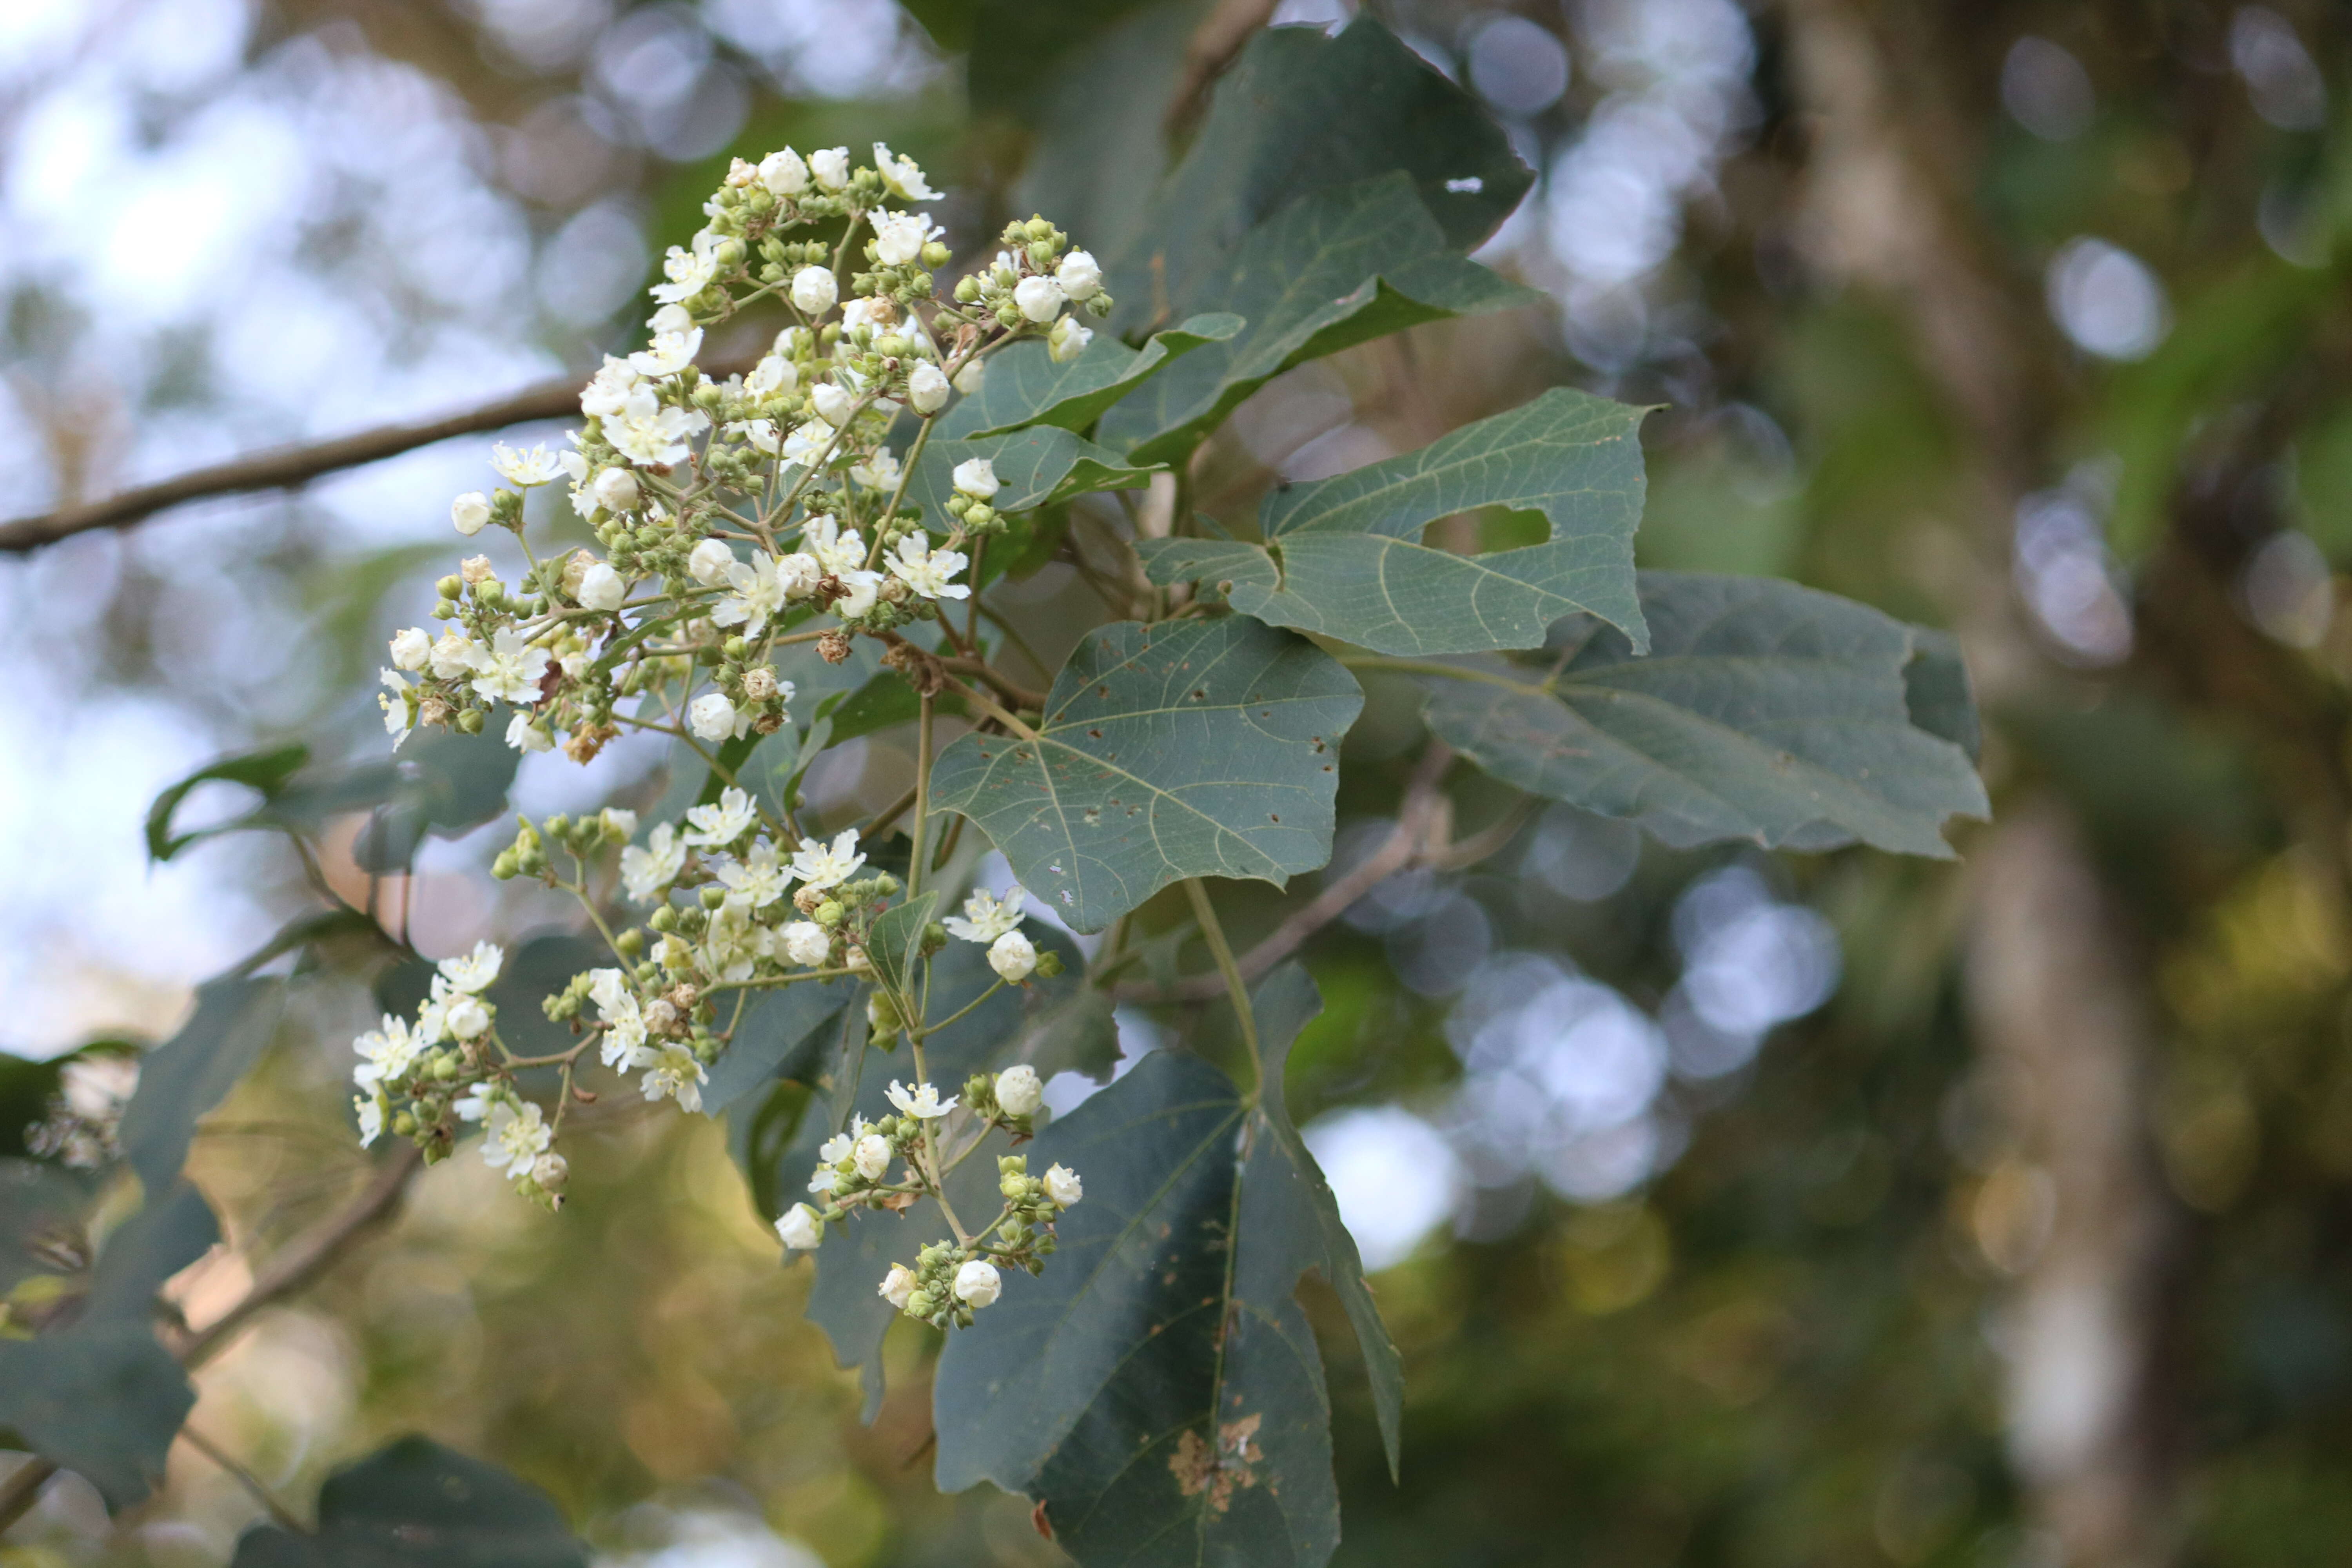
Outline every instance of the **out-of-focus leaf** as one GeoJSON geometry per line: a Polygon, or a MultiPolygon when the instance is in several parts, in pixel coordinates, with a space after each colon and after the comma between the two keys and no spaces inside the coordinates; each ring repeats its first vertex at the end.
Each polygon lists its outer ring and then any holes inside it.
{"type": "Polygon", "coordinates": [[[1252,232],[1202,296],[1246,318],[1240,334],[1189,353],[1102,416],[1097,438],[1137,466],[1181,461],[1239,404],[1273,376],[1297,364],[1422,322],[1505,309],[1541,298],[1458,255],[1423,205],[1409,175],[1398,172],[1305,196],[1252,232]]]}
{"type": "Polygon", "coordinates": [[[1362,1342],[1392,1463],[1401,1387],[1394,1350],[1365,1289],[1354,1245],[1281,1100],[1280,1074],[1297,1031],[1318,1008],[1311,983],[1294,964],[1270,977],[1255,997],[1267,1087],[1255,1105],[1213,1066],[1189,1053],[1160,1051],[1038,1136],[1031,1164],[1064,1163],[1082,1175],[1087,1195],[1059,1221],[1059,1247],[1042,1278],[1011,1280],[1001,1301],[949,1339],[934,1384],[939,1485],[958,1491],[982,1480],[1040,1499],[1056,1540],[1080,1561],[1150,1564],[1320,1565],[1339,1540],[1328,1399],[1319,1352],[1294,1294],[1304,1272],[1322,1271],[1339,1290],[1362,1342]]]}
{"type": "Polygon", "coordinates": [[[1097,333],[1086,351],[1066,363],[1055,363],[1045,342],[1034,340],[1020,342],[989,359],[981,392],[962,401],[941,419],[937,436],[962,439],[1007,432],[1025,426],[1043,425],[1084,433],[1108,408],[1186,352],[1231,338],[1245,325],[1241,318],[1228,313],[1208,313],[1153,335],[1141,350],[1132,349],[1107,331],[1097,333]]]}
{"type": "Polygon", "coordinates": [[[259,791],[265,806],[282,794],[293,775],[310,761],[308,746],[294,744],[226,759],[205,767],[162,791],[152,805],[144,831],[151,860],[166,861],[189,844],[223,833],[259,826],[274,826],[258,811],[215,826],[183,833],[174,831],[173,821],[180,805],[194,789],[206,782],[227,782],[259,791]]]}
{"type": "Polygon", "coordinates": [[[1177,879],[1210,875],[1286,882],[1289,875],[1322,865],[1329,856],[1339,742],[1362,705],[1360,687],[1335,660],[1302,639],[1242,616],[1159,624],[1118,623],[1089,632],[1055,680],[1034,739],[969,733],[948,747],[933,766],[932,803],[971,817],[1005,855],[1022,884],[1077,931],[1095,931],[1177,879]]]}
{"type": "Polygon", "coordinates": [[[284,984],[275,979],[229,975],[209,981],[197,989],[195,1011],[177,1034],[142,1058],[140,1082],[121,1122],[120,1138],[126,1156],[151,1194],[165,1192],[177,1183],[197,1121],[218,1103],[252,1066],[275,1032],[283,1005],[284,984]]]}
{"type": "Polygon", "coordinates": [[[82,1215],[94,1195],[94,1182],[87,1176],[55,1163],[0,1156],[0,1296],[31,1275],[61,1273],[60,1255],[78,1251],[85,1245],[82,1215]]]}
{"type": "Polygon", "coordinates": [[[1146,541],[1140,547],[1153,582],[1203,580],[1220,584],[1235,608],[1265,621],[1328,636],[1389,654],[1420,655],[1537,647],[1551,623],[1576,610],[1590,612],[1629,634],[1637,650],[1647,647],[1634,581],[1633,538],[1641,518],[1644,484],[1637,426],[1647,411],[1559,387],[1515,410],[1464,427],[1421,449],[1318,481],[1269,493],[1259,510],[1265,543],[1181,539],[1146,541]],[[1422,531],[1436,518],[1488,506],[1540,512],[1549,537],[1542,543],[1470,557],[1424,546],[1422,531]]]}
{"type": "Polygon", "coordinates": [[[860,989],[854,980],[845,979],[799,984],[758,993],[737,1027],[731,1043],[712,1067],[702,1094],[702,1111],[713,1117],[751,1091],[782,1077],[806,1080],[814,1076],[816,1056],[843,1011],[860,989]]]}
{"type": "MultiPolygon", "coordinates": [[[[418,845],[432,832],[452,837],[490,819],[503,810],[521,754],[488,728],[482,734],[469,736],[455,731],[425,730],[414,732],[390,764],[391,777],[383,793],[383,805],[353,844],[353,856],[363,869],[387,874],[406,868],[418,845]]],[[[335,804],[320,802],[320,812],[335,804]]]]}
{"type": "MultiPolygon", "coordinates": [[[[497,1007],[499,1033],[518,1056],[543,1056],[570,1047],[577,1038],[569,1024],[548,1020],[541,1005],[545,996],[562,991],[572,977],[586,970],[614,963],[611,952],[596,941],[567,932],[541,932],[511,947],[498,978],[483,995],[497,1007]]],[[[436,966],[432,960],[413,956],[379,973],[373,988],[379,1009],[411,1019],[428,994],[436,966]]]]}
{"type": "Polygon", "coordinates": [[[1973,762],[1979,757],[1981,746],[1981,726],[1958,640],[1948,633],[1916,626],[1911,628],[1915,655],[1904,668],[1907,711],[1914,726],[1958,745],[1973,762]]]}
{"type": "Polygon", "coordinates": [[[1678,847],[1727,838],[1814,849],[1860,840],[1888,850],[1949,858],[1940,828],[1948,816],[1988,815],[1986,794],[1961,745],[1914,724],[1906,672],[1918,650],[1917,630],[1853,602],[1774,580],[1643,573],[1640,588],[1654,642],[1649,658],[1634,658],[1622,635],[1584,616],[1561,622],[1546,654],[1519,660],[1485,655],[1452,661],[1459,678],[1433,678],[1426,718],[1434,732],[1489,773],[1530,792],[1635,823],[1678,847]]]}
{"type": "Polygon", "coordinates": [[[45,1120],[51,1100],[58,1091],[67,1057],[31,1060],[0,1052],[0,1158],[22,1158],[29,1153],[26,1140],[29,1131],[45,1120]]]}
{"type": "Polygon", "coordinates": [[[561,1510],[545,1493],[503,1470],[418,1436],[408,1436],[330,1478],[320,1490],[317,1531],[299,1536],[272,1524],[256,1525],[240,1538],[231,1568],[587,1568],[588,1548],[572,1534],[561,1510]]]}

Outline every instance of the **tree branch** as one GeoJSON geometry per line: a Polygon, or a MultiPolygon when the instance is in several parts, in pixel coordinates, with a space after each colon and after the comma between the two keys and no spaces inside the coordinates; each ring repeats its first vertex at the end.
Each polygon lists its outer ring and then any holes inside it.
{"type": "Polygon", "coordinates": [[[1163,113],[1163,131],[1171,136],[1182,132],[1197,116],[1209,88],[1257,30],[1269,23],[1277,6],[1277,0],[1220,0],[1192,35],[1163,113]]]}

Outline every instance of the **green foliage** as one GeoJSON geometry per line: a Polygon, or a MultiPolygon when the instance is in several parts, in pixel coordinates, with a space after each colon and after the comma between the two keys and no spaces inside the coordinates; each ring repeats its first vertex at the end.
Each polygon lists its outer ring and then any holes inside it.
{"type": "Polygon", "coordinates": [[[1022,882],[1076,931],[1098,931],[1171,881],[1210,874],[1275,881],[1323,864],[1329,853],[1338,745],[1362,703],[1355,680],[1328,656],[1292,636],[1237,617],[1149,625],[1124,621],[1089,633],[1056,679],[1034,737],[965,735],[934,763],[934,801],[973,818],[1006,856],[1022,882]]]}
{"type": "Polygon", "coordinates": [[[232,973],[200,986],[194,1013],[180,1031],[144,1058],[139,1086],[123,1117],[120,1134],[126,1158],[152,1194],[164,1192],[179,1180],[197,1121],[217,1104],[254,1064],[275,1033],[284,1005],[284,982],[232,973]]]}
{"type": "Polygon", "coordinates": [[[240,1537],[231,1568],[586,1568],[590,1554],[546,1494],[499,1468],[419,1436],[409,1436],[331,1476],[321,1488],[316,1532],[299,1535],[276,1525],[257,1525],[240,1537]]]}
{"type": "Polygon", "coordinates": [[[1064,364],[1055,363],[1045,342],[1019,342],[992,361],[979,394],[961,400],[940,422],[940,436],[962,439],[1008,432],[1026,426],[1047,426],[1084,433],[1103,413],[1185,353],[1232,338],[1247,324],[1242,317],[1220,312],[1200,315],[1154,335],[1138,351],[1108,333],[1099,333],[1085,351],[1064,364]]]}
{"type": "Polygon", "coordinates": [[[950,526],[946,504],[953,490],[951,475],[956,466],[973,458],[990,460],[1003,489],[991,503],[999,512],[1022,511],[1056,504],[1084,492],[1136,488],[1149,481],[1153,465],[1131,462],[1118,454],[1059,426],[1039,426],[966,440],[936,439],[926,448],[908,489],[908,499],[922,507],[937,527],[950,526]]]}
{"type": "Polygon", "coordinates": [[[1537,647],[1551,622],[1578,610],[1597,616],[1629,634],[1638,653],[1648,642],[1634,587],[1633,537],[1643,510],[1643,475],[1636,430],[1644,411],[1561,387],[1520,408],[1464,427],[1424,448],[1323,480],[1273,491],[1260,506],[1264,544],[1188,540],[1148,541],[1140,549],[1154,582],[1206,581],[1223,589],[1235,607],[1258,618],[1392,654],[1423,655],[1537,647]],[[1421,531],[1437,518],[1489,506],[1539,511],[1548,529],[1545,543],[1469,557],[1423,545],[1421,531]]]}
{"type": "Polygon", "coordinates": [[[860,992],[855,982],[845,979],[776,989],[755,996],[734,1031],[730,1047],[713,1068],[703,1089],[703,1110],[715,1116],[753,1091],[783,1079],[807,1081],[814,1077],[818,1054],[832,1035],[843,1012],[860,992]]]}

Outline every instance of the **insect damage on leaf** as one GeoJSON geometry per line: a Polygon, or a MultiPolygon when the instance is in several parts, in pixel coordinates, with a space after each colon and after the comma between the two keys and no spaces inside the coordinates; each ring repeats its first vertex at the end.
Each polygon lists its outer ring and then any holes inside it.
{"type": "Polygon", "coordinates": [[[1217,1444],[1213,1450],[1197,1431],[1186,1430],[1168,1462],[1182,1495],[1189,1498],[1206,1492],[1208,1508],[1220,1514],[1229,1511],[1234,1490],[1256,1485],[1258,1478],[1252,1467],[1263,1459],[1262,1450],[1254,1439],[1263,1418],[1256,1413],[1219,1426],[1217,1444]]]}

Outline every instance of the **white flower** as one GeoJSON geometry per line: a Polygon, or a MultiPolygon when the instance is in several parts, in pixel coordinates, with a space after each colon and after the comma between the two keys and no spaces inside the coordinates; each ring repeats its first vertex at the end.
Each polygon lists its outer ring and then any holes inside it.
{"type": "Polygon", "coordinates": [[[935,412],[946,403],[951,388],[946,374],[934,363],[924,361],[916,364],[908,374],[908,401],[919,414],[928,415],[935,412]]]}
{"type": "Polygon", "coordinates": [[[1064,301],[1061,287],[1051,278],[1033,276],[1022,279],[1015,287],[1013,292],[1014,304],[1024,317],[1033,323],[1043,324],[1053,321],[1060,311],[1064,301]]]}
{"type": "Polygon", "coordinates": [[[352,1101],[361,1134],[360,1142],[362,1148],[371,1147],[381,1134],[384,1126],[383,1107],[382,1100],[373,1097],[354,1096],[352,1101]]]}
{"type": "Polygon", "coordinates": [[[688,558],[688,572],[697,582],[708,586],[716,586],[724,579],[730,568],[736,564],[736,557],[726,541],[709,537],[696,544],[688,558]]]}
{"type": "Polygon", "coordinates": [[[436,974],[433,978],[428,1000],[420,1006],[414,1036],[423,1045],[436,1045],[448,1037],[446,1016],[448,1007],[455,995],[446,978],[436,974]]]}
{"type": "Polygon", "coordinates": [[[860,569],[837,574],[849,591],[831,605],[835,613],[845,619],[854,620],[864,616],[872,609],[878,596],[878,590],[883,578],[881,574],[860,569]]]}
{"type": "Polygon", "coordinates": [[[476,1083],[463,1095],[452,1102],[451,1109],[463,1122],[471,1123],[482,1121],[499,1101],[488,1084],[476,1083]]]}
{"type": "Polygon", "coordinates": [[[985,361],[976,356],[968,361],[954,375],[953,384],[958,391],[969,396],[979,393],[983,384],[986,372],[985,361]]]}
{"type": "Polygon", "coordinates": [[[554,742],[549,731],[535,725],[528,710],[518,709],[511,715],[504,736],[505,743],[510,748],[527,753],[543,752],[552,750],[554,742]]]}
{"type": "Polygon", "coordinates": [[[380,679],[391,690],[377,697],[383,713],[385,731],[393,737],[394,751],[413,729],[416,710],[412,700],[415,689],[410,682],[395,669],[380,669],[380,679]]]}
{"type": "Polygon", "coordinates": [[[919,215],[877,213],[872,218],[877,258],[883,266],[902,267],[917,261],[925,244],[943,232],[919,215]]]}
{"type": "MultiPolygon", "coordinates": [[[[795,552],[777,558],[775,563],[776,575],[787,600],[806,599],[824,573],[815,559],[807,553],[795,552]]],[[[783,682],[784,692],[788,700],[792,694],[792,682],[783,682]]]]}
{"type": "Polygon", "coordinates": [[[1007,889],[1001,899],[985,889],[975,889],[964,901],[961,916],[949,915],[942,922],[950,933],[961,940],[989,944],[1006,932],[1020,929],[1025,890],[1016,885],[1007,889]]]}
{"type": "Polygon", "coordinates": [[[791,866],[795,876],[811,889],[828,889],[848,879],[865,863],[866,856],[857,850],[858,831],[851,827],[837,834],[829,847],[816,838],[803,838],[791,866]]]}
{"type": "Polygon", "coordinates": [[[469,537],[478,533],[490,521],[491,508],[486,496],[480,491],[469,491],[456,497],[451,505],[451,519],[458,532],[469,537]]]}
{"type": "Polygon", "coordinates": [[[789,923],[782,929],[781,939],[785,955],[792,963],[806,967],[818,967],[825,963],[831,954],[831,938],[824,929],[813,921],[803,921],[789,923]]]}
{"type": "Polygon", "coordinates": [[[492,465],[500,475],[510,482],[524,488],[531,488],[551,482],[562,474],[561,462],[541,444],[519,452],[503,443],[495,443],[492,451],[492,465]]]}
{"type": "Polygon", "coordinates": [[[457,679],[474,671],[484,650],[459,631],[450,627],[432,646],[429,658],[433,676],[445,680],[457,679]]]}
{"type": "Polygon", "coordinates": [[[763,839],[753,845],[743,862],[719,867],[716,873],[719,881],[729,889],[729,902],[753,909],[764,908],[783,897],[792,880],[789,871],[779,864],[777,847],[763,839]]]}
{"type": "Polygon", "coordinates": [[[850,1156],[856,1143],[856,1135],[844,1131],[821,1142],[818,1152],[819,1163],[835,1164],[850,1156]]]}
{"type": "Polygon", "coordinates": [[[663,268],[666,281],[648,290],[654,299],[665,304],[676,304],[701,293],[714,280],[719,268],[714,247],[707,247],[698,242],[692,251],[673,245],[667,249],[663,268]]]}
{"type": "Polygon", "coordinates": [[[744,381],[745,391],[752,396],[762,398],[792,392],[797,387],[799,376],[798,368],[792,360],[782,355],[772,353],[760,360],[744,381]]]}
{"type": "Polygon", "coordinates": [[[856,397],[850,391],[830,382],[818,383],[812,390],[812,400],[818,416],[829,425],[837,427],[848,421],[856,406],[856,397]]]}
{"type": "Polygon", "coordinates": [[[940,194],[929,187],[923,173],[911,158],[893,154],[885,143],[878,142],[873,144],[875,166],[888,186],[904,199],[911,201],[939,200],[940,194]]]}
{"type": "Polygon", "coordinates": [[[629,846],[622,850],[620,864],[623,883],[627,895],[637,903],[650,902],[656,891],[675,880],[683,869],[686,849],[672,824],[663,823],[655,827],[646,847],[629,846]]]}
{"type": "Polygon", "coordinates": [[[892,1152],[887,1141],[878,1134],[868,1134],[856,1140],[852,1154],[853,1163],[859,1175],[867,1182],[878,1181],[887,1171],[892,1152]]]}
{"type": "Polygon", "coordinates": [[[457,992],[478,994],[493,984],[500,972],[504,956],[501,947],[486,941],[478,941],[470,953],[440,961],[436,968],[457,992]]]}
{"type": "Polygon", "coordinates": [[[964,1263],[954,1277],[953,1290],[957,1298],[976,1310],[985,1308],[998,1300],[1002,1289],[1001,1275],[995,1267],[983,1259],[974,1258],[964,1263]]]}
{"type": "Polygon", "coordinates": [[[851,480],[870,489],[880,491],[895,490],[900,479],[901,467],[898,457],[885,447],[878,448],[864,460],[852,465],[848,470],[851,480]]]}
{"type": "Polygon", "coordinates": [[[600,822],[605,832],[619,840],[625,840],[633,836],[637,826],[638,817],[635,810],[616,807],[605,807],[599,813],[600,822]]]}
{"type": "Polygon", "coordinates": [[[598,612],[612,612],[619,608],[626,594],[626,585],[617,572],[607,563],[599,562],[583,575],[577,595],[578,601],[583,607],[598,612]]]}
{"type": "Polygon", "coordinates": [[[625,359],[606,355],[599,370],[583,390],[581,404],[584,416],[602,418],[614,416],[621,413],[630,395],[636,389],[640,377],[625,359]]]}
{"type": "Polygon", "coordinates": [[[757,176],[771,194],[779,198],[796,196],[806,190],[809,181],[809,167],[797,153],[788,147],[768,154],[757,166],[757,176]]]}
{"type": "Polygon", "coordinates": [[[683,1111],[698,1111],[701,1107],[700,1086],[708,1080],[708,1073],[691,1048],[675,1041],[659,1045],[640,1080],[641,1092],[647,1100],[673,1098],[683,1111]]]}
{"type": "Polygon", "coordinates": [[[809,1250],[817,1247],[823,1240],[822,1226],[818,1214],[806,1205],[796,1203],[777,1219],[775,1228],[782,1244],[793,1250],[809,1250]]]}
{"type": "Polygon", "coordinates": [[[894,1079],[886,1092],[890,1103],[901,1113],[922,1121],[946,1116],[959,1103],[953,1096],[941,1100],[935,1085],[921,1081],[911,1093],[894,1079]]]}
{"type": "Polygon", "coordinates": [[[753,826],[757,814],[746,791],[731,786],[723,790],[717,805],[693,806],[685,814],[690,828],[684,837],[688,844],[719,847],[734,842],[753,826]]]}
{"type": "Polygon", "coordinates": [[[816,151],[808,157],[808,165],[816,183],[823,191],[836,192],[846,186],[850,174],[846,146],[816,151]]]}
{"type": "Polygon", "coordinates": [[[709,426],[709,416],[698,409],[662,405],[651,387],[640,384],[630,393],[619,409],[603,419],[605,437],[630,461],[650,467],[665,467],[683,460],[689,454],[691,438],[709,426]]]}
{"type": "Polygon", "coordinates": [[[552,1131],[545,1123],[543,1113],[538,1104],[525,1101],[519,1112],[512,1101],[501,1099],[489,1109],[483,1152],[485,1162],[494,1169],[525,1174],[551,1144],[552,1131]]]}
{"type": "Polygon", "coordinates": [[[903,1310],[918,1285],[918,1278],[914,1272],[902,1264],[894,1264],[878,1287],[877,1294],[888,1301],[894,1309],[903,1310]]]}
{"type": "Polygon", "coordinates": [[[688,708],[689,724],[695,735],[706,742],[717,742],[734,738],[737,731],[738,713],[731,700],[724,693],[713,691],[696,699],[688,708]]]}
{"type": "Polygon", "coordinates": [[[885,557],[888,572],[922,597],[961,599],[969,597],[969,586],[952,581],[968,564],[968,558],[961,552],[946,549],[928,550],[928,537],[919,532],[911,532],[898,539],[896,556],[885,557]]]}
{"type": "Polygon", "coordinates": [[[1070,300],[1083,302],[1100,291],[1101,273],[1098,264],[1090,253],[1082,249],[1072,249],[1062,258],[1056,268],[1055,280],[1065,296],[1070,300]]]}
{"type": "Polygon", "coordinates": [[[957,492],[983,502],[990,500],[1001,489],[1001,483],[994,473],[992,460],[984,458],[973,458],[958,464],[952,471],[952,483],[957,492]]]}
{"type": "Polygon", "coordinates": [[[543,1191],[551,1194],[560,1193],[568,1181],[568,1161],[560,1153],[551,1152],[542,1154],[533,1163],[529,1173],[530,1180],[543,1191]]]}
{"type": "Polygon", "coordinates": [[[841,531],[835,518],[829,514],[821,514],[808,520],[802,539],[803,548],[825,573],[842,574],[863,567],[866,549],[857,530],[841,531]]]}
{"type": "Polygon", "coordinates": [[[1049,1168],[1044,1178],[1047,1194],[1059,1207],[1067,1208],[1081,1201],[1083,1194],[1082,1182],[1078,1174],[1057,1163],[1049,1168]]]}
{"type": "Polygon", "coordinates": [[[821,315],[831,309],[838,297],[838,281],[831,270],[822,265],[808,265],[798,269],[793,275],[790,288],[790,297],[793,305],[804,314],[811,316],[821,315]]]}
{"type": "Polygon", "coordinates": [[[1034,944],[1020,931],[1013,930],[997,938],[990,947],[987,956],[991,967],[1007,982],[1017,984],[1024,980],[1035,968],[1037,957],[1034,944]]]}
{"type": "Polygon", "coordinates": [[[843,1179],[840,1172],[830,1163],[814,1168],[805,1190],[814,1194],[827,1194],[835,1193],[840,1186],[843,1179]]]}
{"type": "Polygon", "coordinates": [[[724,572],[734,592],[711,611],[712,623],[724,626],[742,626],[747,636],[757,636],[772,615],[780,613],[787,601],[788,584],[780,574],[780,558],[757,552],[749,565],[730,560],[724,572]]]}
{"type": "Polygon", "coordinates": [[[354,1084],[370,1089],[386,1081],[396,1082],[404,1079],[430,1043],[413,1033],[404,1020],[385,1014],[380,1029],[361,1034],[352,1044],[362,1061],[352,1072],[354,1084]]]}
{"type": "Polygon", "coordinates": [[[781,457],[783,463],[807,468],[817,465],[835,443],[835,434],[833,427],[819,420],[812,419],[796,426],[782,443],[781,457]]]}
{"type": "Polygon", "coordinates": [[[995,1079],[994,1091],[999,1107],[1008,1115],[1021,1117],[1032,1116],[1043,1104],[1043,1083],[1034,1068],[1026,1064],[1018,1064],[1001,1072],[995,1079]]]}
{"type": "Polygon", "coordinates": [[[649,377],[662,377],[674,374],[691,363],[701,344],[703,335],[700,328],[689,328],[686,331],[659,332],[653,337],[647,348],[632,354],[628,362],[634,369],[649,377]]]}
{"type": "Polygon", "coordinates": [[[411,627],[397,635],[390,643],[390,651],[394,666],[401,670],[413,671],[421,669],[431,656],[432,636],[422,627],[411,627]]]}
{"type": "Polygon", "coordinates": [[[1082,354],[1093,338],[1092,331],[1079,324],[1075,316],[1066,314],[1057,320],[1048,336],[1048,356],[1056,363],[1067,363],[1082,354]]]}
{"type": "Polygon", "coordinates": [[[605,1066],[629,1069],[644,1067],[651,1058],[645,1048],[648,1031],[637,996],[628,987],[625,974],[615,967],[592,970],[590,995],[598,1007],[606,1032],[600,1045],[600,1057],[605,1066]]]}
{"type": "Polygon", "coordinates": [[[477,656],[473,690],[488,699],[523,705],[537,699],[539,683],[547,662],[544,651],[530,647],[520,632],[510,627],[499,629],[488,650],[477,656]]]}
{"type": "Polygon", "coordinates": [[[449,999],[445,1015],[446,1026],[450,1035],[461,1041],[469,1041],[481,1036],[490,1026],[491,1019],[488,1008],[478,996],[462,993],[449,999]]]}
{"type": "Polygon", "coordinates": [[[642,500],[639,483],[635,475],[625,468],[614,467],[600,470],[590,489],[597,504],[614,514],[635,510],[642,500]]]}

